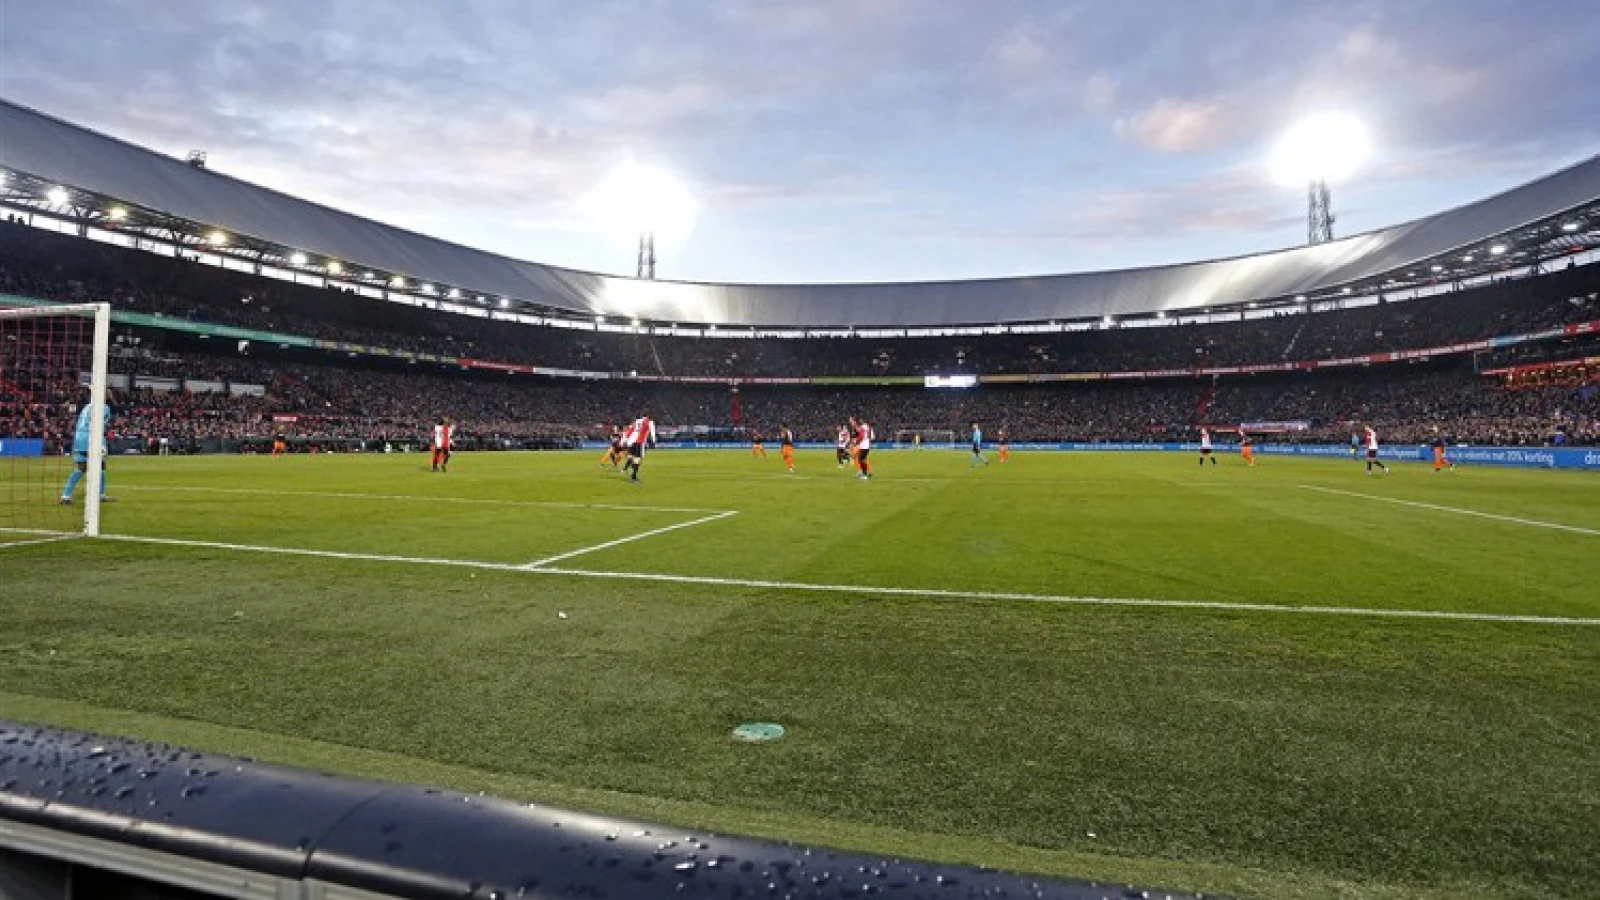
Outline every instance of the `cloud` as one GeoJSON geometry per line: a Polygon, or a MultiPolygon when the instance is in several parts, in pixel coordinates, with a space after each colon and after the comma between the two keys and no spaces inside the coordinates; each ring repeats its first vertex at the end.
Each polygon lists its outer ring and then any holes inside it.
{"type": "Polygon", "coordinates": [[[1214,101],[1200,101],[1163,98],[1146,110],[1132,117],[1118,120],[1115,126],[1116,134],[1132,140],[1149,149],[1164,153],[1189,153],[1209,147],[1222,137],[1221,105],[1214,101]]]}

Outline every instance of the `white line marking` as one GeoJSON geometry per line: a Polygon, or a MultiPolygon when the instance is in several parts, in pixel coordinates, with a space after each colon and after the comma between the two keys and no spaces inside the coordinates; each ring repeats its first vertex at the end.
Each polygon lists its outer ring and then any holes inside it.
{"type": "Polygon", "coordinates": [[[736,515],[738,511],[726,511],[685,522],[654,529],[595,545],[555,555],[526,564],[522,568],[529,570],[539,568],[551,563],[603,550],[654,536],[711,522],[736,515]]]}
{"type": "Polygon", "coordinates": [[[21,528],[9,527],[0,527],[0,533],[72,537],[81,536],[81,532],[52,529],[21,528]]]}
{"type": "Polygon", "coordinates": [[[1400,505],[1537,527],[1571,532],[1596,536],[1600,536],[1600,530],[1518,517],[1495,514],[1416,501],[1393,498],[1319,486],[1301,484],[1300,488],[1326,493],[1360,498],[1400,505]]]}
{"type": "Polygon", "coordinates": [[[118,534],[102,534],[99,539],[112,541],[260,553],[276,554],[361,561],[410,563],[414,564],[463,567],[507,571],[521,571],[520,565],[442,558],[416,557],[296,548],[287,548],[224,542],[118,534]]]}
{"type": "Polygon", "coordinates": [[[558,501],[534,501],[382,494],[347,492],[288,491],[271,489],[225,488],[157,484],[123,485],[121,490],[185,492],[276,496],[291,496],[339,499],[406,501],[451,504],[580,509],[673,513],[704,513],[727,512],[715,509],[558,501]]]}
{"type": "Polygon", "coordinates": [[[0,541],[0,550],[12,548],[48,544],[77,538],[82,535],[58,535],[50,537],[37,538],[8,542],[0,541]]]}
{"type": "Polygon", "coordinates": [[[983,591],[963,591],[854,585],[840,585],[646,573],[607,572],[577,569],[531,568],[521,565],[463,560],[314,550],[105,533],[101,540],[349,560],[447,566],[530,574],[740,587],[776,590],[952,599],[1008,600],[1056,604],[1191,609],[1236,612],[1300,613],[1384,618],[1412,618],[1501,623],[1553,625],[1600,626],[1600,619],[1443,611],[1321,606],[1295,606],[1271,604],[1131,598],[1100,598],[983,591]]]}

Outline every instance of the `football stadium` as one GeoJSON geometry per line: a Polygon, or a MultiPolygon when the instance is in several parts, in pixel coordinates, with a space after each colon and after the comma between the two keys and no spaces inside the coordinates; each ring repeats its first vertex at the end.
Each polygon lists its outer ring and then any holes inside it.
{"type": "Polygon", "coordinates": [[[282,897],[473,896],[1184,896],[1396,898],[1593,896],[1600,869],[1600,156],[1413,222],[1253,255],[1155,267],[969,281],[764,285],[658,281],[643,241],[637,279],[500,256],[324,206],[7,100],[0,115],[0,896],[282,897]]]}

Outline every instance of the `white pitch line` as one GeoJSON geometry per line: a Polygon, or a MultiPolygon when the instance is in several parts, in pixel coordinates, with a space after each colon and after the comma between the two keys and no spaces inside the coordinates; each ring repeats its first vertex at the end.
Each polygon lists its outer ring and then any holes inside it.
{"type": "Polygon", "coordinates": [[[1407,500],[1319,486],[1301,484],[1300,488],[1319,492],[1360,498],[1400,505],[1518,524],[1590,535],[1600,537],[1600,530],[1511,516],[1502,515],[1417,501],[1407,500]]]}
{"type": "Polygon", "coordinates": [[[40,529],[30,528],[0,527],[0,533],[71,537],[81,536],[81,532],[67,531],[56,529],[40,529]]]}
{"type": "Polygon", "coordinates": [[[712,513],[726,511],[704,508],[694,508],[563,501],[535,501],[383,494],[348,492],[286,491],[272,489],[226,488],[156,484],[123,485],[121,490],[213,493],[226,494],[311,497],[337,499],[404,501],[450,504],[579,509],[673,513],[712,513]]]}
{"type": "Polygon", "coordinates": [[[99,539],[111,541],[234,551],[375,562],[389,562],[485,569],[505,571],[522,571],[519,565],[445,558],[400,556],[394,555],[279,547],[186,539],[118,534],[102,534],[99,539]]]}
{"type": "Polygon", "coordinates": [[[0,550],[12,548],[40,545],[75,539],[82,535],[63,534],[55,536],[5,542],[0,540],[0,550]]]}
{"type": "Polygon", "coordinates": [[[1136,598],[1102,598],[985,591],[961,591],[857,585],[841,585],[647,573],[606,572],[590,570],[554,568],[531,568],[521,565],[463,560],[314,550],[131,535],[101,535],[101,540],[347,560],[446,566],[528,574],[705,585],[791,591],[917,597],[957,600],[999,600],[1076,605],[1195,609],[1229,612],[1299,613],[1384,618],[1405,618],[1548,625],[1600,626],[1600,619],[1441,611],[1322,606],[1298,606],[1217,601],[1195,601],[1136,598]]]}
{"type": "Polygon", "coordinates": [[[673,531],[708,523],[735,515],[738,511],[725,511],[693,520],[650,530],[591,546],[555,555],[526,564],[522,568],[530,570],[537,569],[554,562],[607,549],[673,531]]]}

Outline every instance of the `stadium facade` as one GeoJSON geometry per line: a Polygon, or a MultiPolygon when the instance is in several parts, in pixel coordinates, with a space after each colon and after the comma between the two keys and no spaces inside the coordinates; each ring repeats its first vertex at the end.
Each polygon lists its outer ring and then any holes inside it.
{"type": "Polygon", "coordinates": [[[0,99],[0,166],[6,171],[0,205],[70,220],[83,232],[106,228],[171,242],[261,269],[275,269],[399,301],[480,312],[486,309],[588,322],[604,316],[623,321],[805,331],[843,329],[933,329],[979,325],[1071,327],[1120,320],[1217,313],[1459,282],[1512,269],[1529,270],[1600,243],[1600,155],[1490,198],[1424,218],[1327,243],[1233,258],[1143,268],[1044,276],[937,282],[769,285],[643,281],[518,260],[404,230],[236,179],[0,99]],[[208,246],[208,235],[226,234],[225,246],[208,246]]]}

